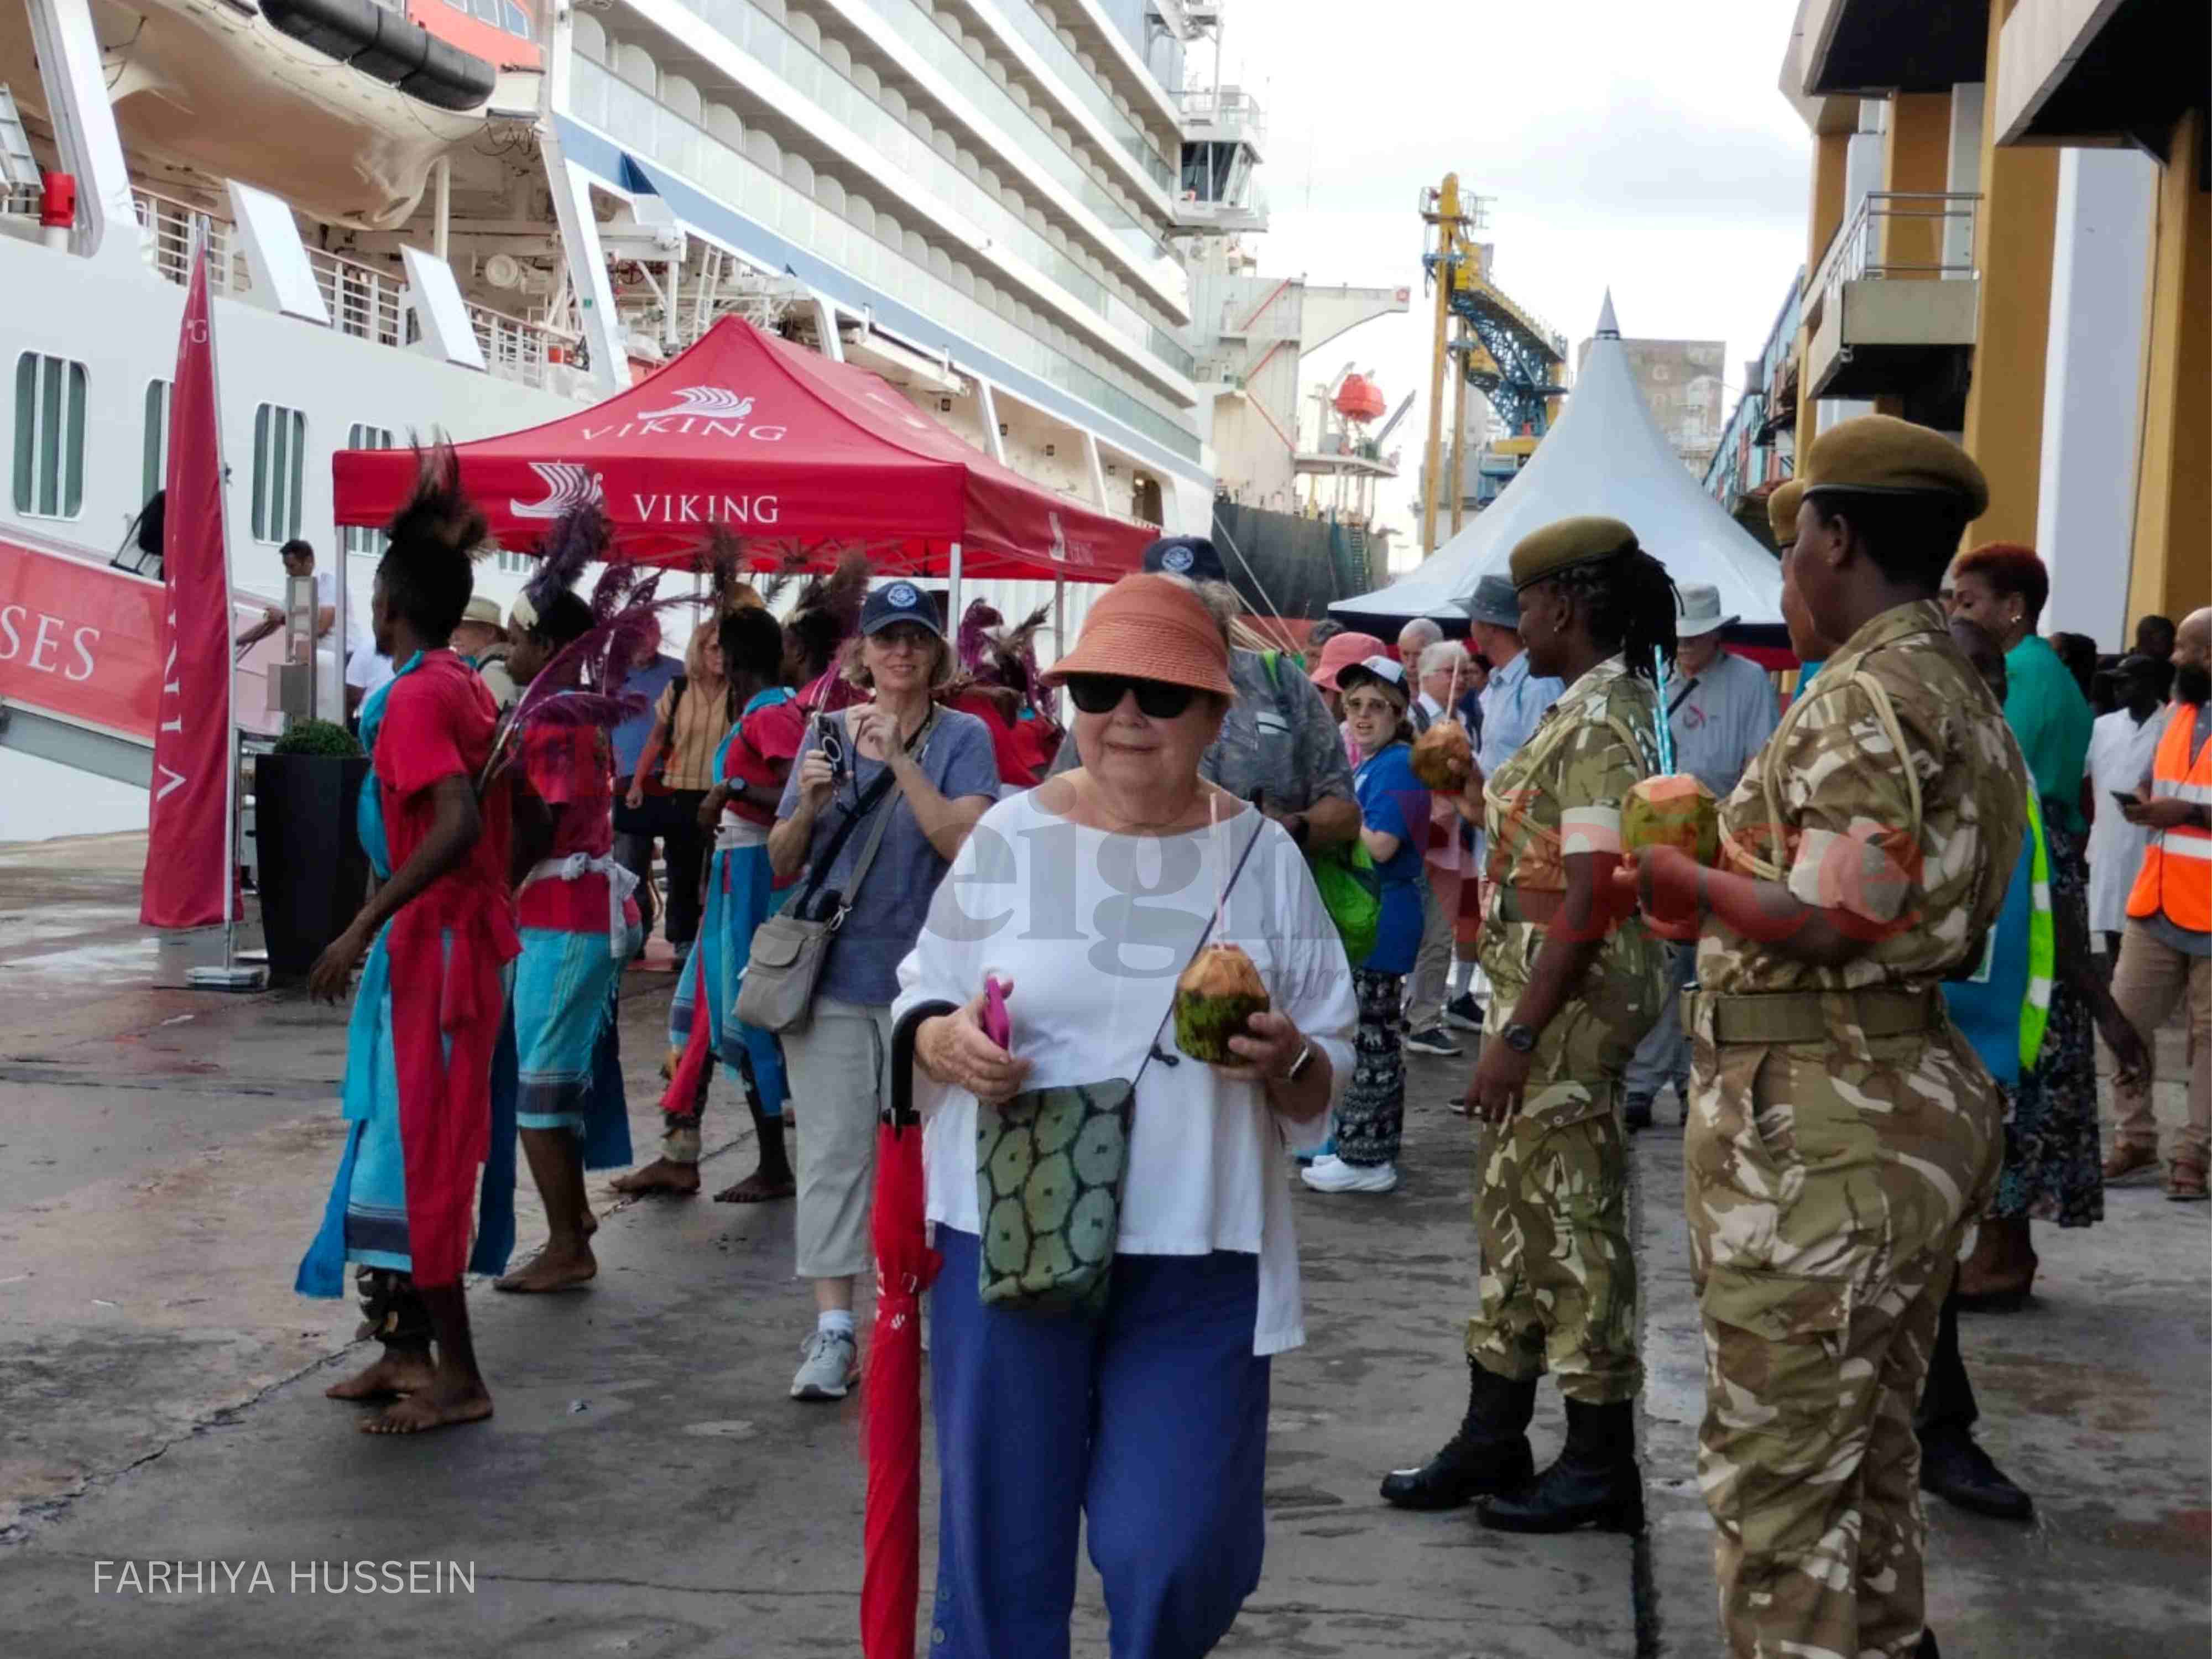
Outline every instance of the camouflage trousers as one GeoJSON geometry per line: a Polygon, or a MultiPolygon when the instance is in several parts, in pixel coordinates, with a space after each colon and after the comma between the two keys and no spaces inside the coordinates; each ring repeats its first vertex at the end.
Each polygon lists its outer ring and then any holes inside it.
{"type": "Polygon", "coordinates": [[[1716,1572],[1729,1659],[1861,1659],[1914,1653],[1923,1627],[1925,1540],[1913,1413],[1964,1231],[1984,1205],[1997,1170],[1996,1089],[1964,1042],[1950,1030],[1869,1041],[1853,1032],[1829,1043],[1714,1045],[1708,1018],[1701,1021],[1685,1150],[1687,1216],[1705,1349],[1706,1405],[1699,1441],[1699,1482],[1717,1527],[1716,1572]]]}
{"type": "Polygon", "coordinates": [[[1626,1216],[1627,1150],[1607,1084],[1599,1085],[1601,1109],[1561,1125],[1524,1109],[1503,1125],[1484,1127],[1479,1146],[1475,1218],[1481,1258],[1479,1311],[1469,1320],[1466,1351],[1474,1361],[1499,1376],[1522,1381],[1552,1371],[1564,1397],[1595,1405],[1634,1399],[1642,1382],[1636,1318],[1637,1279],[1626,1216]]]}

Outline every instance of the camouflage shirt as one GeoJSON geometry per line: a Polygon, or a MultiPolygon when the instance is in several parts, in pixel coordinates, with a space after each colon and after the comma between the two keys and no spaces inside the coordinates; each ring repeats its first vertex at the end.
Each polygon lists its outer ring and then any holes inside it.
{"type": "MultiPolygon", "coordinates": [[[[1200,758],[1200,775],[1242,800],[1260,801],[1270,811],[1300,812],[1328,798],[1355,799],[1351,763],[1341,736],[1320,695],[1293,658],[1236,648],[1231,652],[1230,674],[1236,694],[1218,737],[1200,758]]],[[[1072,732],[1056,756],[1049,775],[1057,775],[1081,764],[1072,732]]]]}
{"type": "MultiPolygon", "coordinates": [[[[1484,794],[1487,852],[1480,960],[1501,1006],[1508,1008],[1524,993],[1547,930],[1525,915],[1522,895],[1565,891],[1565,855],[1619,849],[1621,804],[1631,787],[1656,771],[1656,693],[1615,656],[1586,672],[1545,713],[1526,743],[1487,781],[1484,794]]],[[[1662,945],[1633,917],[1614,930],[1568,1004],[1541,1034],[1523,1114],[1556,1124],[1610,1108],[1610,1093],[1599,1084],[1623,1066],[1656,1016],[1662,989],[1662,945]]],[[[1499,1030],[1510,1015],[1492,1019],[1499,1030]]]]}
{"type": "Polygon", "coordinates": [[[1709,927],[1698,945],[1698,983],[1711,994],[1741,994],[1888,987],[1915,989],[1947,976],[1978,950],[1996,915],[2023,840],[2027,777],[2000,708],[1949,637],[1940,606],[1925,600],[1892,608],[1865,623],[1827,663],[1721,807],[1724,866],[1786,884],[1801,902],[1887,926],[1905,916],[1911,922],[1840,966],[1821,967],[1709,927]],[[1887,697],[1911,770],[1894,763],[1894,740],[1870,679],[1887,697]]]}

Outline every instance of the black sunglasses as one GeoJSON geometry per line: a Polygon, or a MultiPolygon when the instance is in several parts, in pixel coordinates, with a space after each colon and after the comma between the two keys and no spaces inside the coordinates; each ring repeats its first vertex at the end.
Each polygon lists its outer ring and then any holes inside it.
{"type": "Polygon", "coordinates": [[[1188,709],[1197,693],[1194,688],[1159,681],[1109,675],[1072,675],[1064,683],[1078,710],[1089,715],[1109,713],[1119,706],[1125,694],[1133,692],[1139,713],[1149,719],[1165,720],[1177,718],[1188,709]]]}

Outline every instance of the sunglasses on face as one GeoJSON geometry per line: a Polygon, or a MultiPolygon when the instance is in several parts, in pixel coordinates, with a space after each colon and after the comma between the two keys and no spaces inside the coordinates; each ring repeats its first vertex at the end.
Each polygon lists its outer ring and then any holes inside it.
{"type": "Polygon", "coordinates": [[[896,623],[880,629],[872,636],[879,647],[885,649],[925,650],[933,644],[937,636],[919,624],[896,623]]]}
{"type": "Polygon", "coordinates": [[[1068,678],[1065,684],[1077,710],[1088,714],[1108,714],[1118,708],[1127,692],[1134,694],[1139,712],[1149,719],[1164,720],[1177,718],[1188,709],[1197,693],[1193,688],[1167,683],[1116,676],[1079,675],[1068,678]]]}
{"type": "Polygon", "coordinates": [[[1386,699],[1374,696],[1365,697],[1345,697],[1342,706],[1346,714],[1361,715],[1379,715],[1395,713],[1395,706],[1386,699]]]}

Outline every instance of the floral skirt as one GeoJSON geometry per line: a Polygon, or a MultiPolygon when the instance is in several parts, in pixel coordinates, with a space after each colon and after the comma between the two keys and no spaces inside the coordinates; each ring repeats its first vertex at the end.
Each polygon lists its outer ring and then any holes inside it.
{"type": "Polygon", "coordinates": [[[1399,1154],[1404,1112],[1405,1073],[1400,1032],[1403,975],[1358,969],[1352,973],[1358,1007],[1353,1070],[1336,1115],[1336,1155],[1347,1165],[1370,1167],[1395,1163],[1399,1154]]]}
{"type": "MultiPolygon", "coordinates": [[[[2033,1218],[2070,1227],[2089,1226],[2102,1219],[2104,1212],[2094,1018],[2087,1000],[2062,978],[2052,990],[2048,1024],[2038,1062],[2008,1094],[2004,1159],[1991,1214],[2001,1218],[2033,1218]]],[[[2051,823],[2046,816],[2053,906],[2070,913],[2087,938],[2087,874],[2081,839],[2051,823]]]]}

